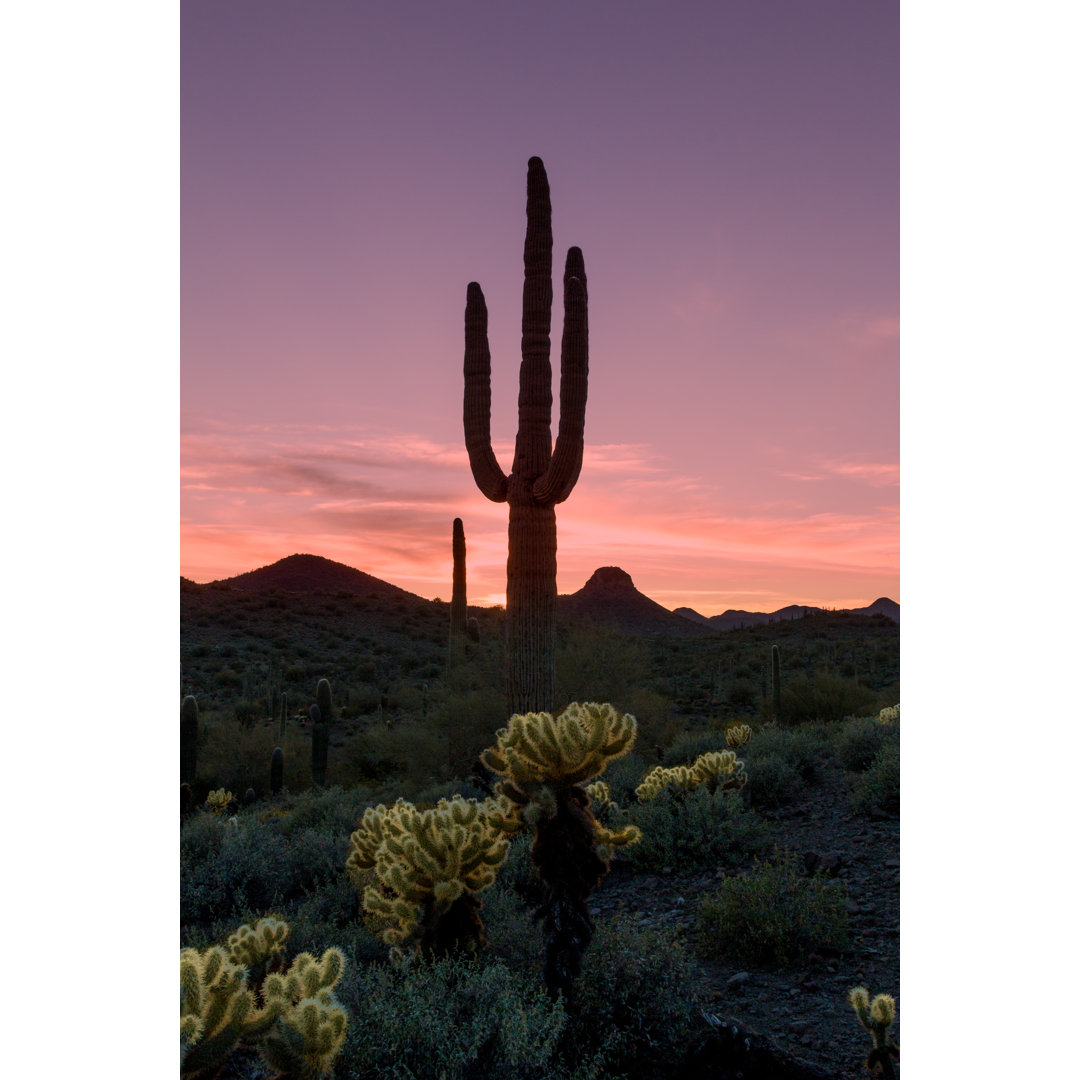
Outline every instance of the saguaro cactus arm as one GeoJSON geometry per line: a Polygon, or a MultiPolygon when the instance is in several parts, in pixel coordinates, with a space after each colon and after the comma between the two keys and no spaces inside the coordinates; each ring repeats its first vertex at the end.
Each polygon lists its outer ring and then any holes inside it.
{"type": "Polygon", "coordinates": [[[464,432],[472,473],[479,489],[489,499],[496,502],[507,501],[507,478],[500,468],[491,446],[490,431],[491,388],[490,383],[490,354],[487,331],[487,308],[479,283],[472,282],[468,285],[465,322],[464,395],[464,432]]]}
{"type": "Polygon", "coordinates": [[[561,354],[559,430],[550,464],[533,488],[533,495],[540,503],[560,503],[568,497],[579,476],[583,460],[585,408],[587,399],[588,367],[587,281],[581,249],[573,246],[568,252],[564,277],[564,323],[561,354]]]}

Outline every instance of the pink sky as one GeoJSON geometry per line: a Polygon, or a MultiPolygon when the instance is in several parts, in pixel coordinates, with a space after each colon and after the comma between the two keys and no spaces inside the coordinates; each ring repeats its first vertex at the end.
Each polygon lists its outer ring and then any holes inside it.
{"type": "MultiPolygon", "coordinates": [[[[541,155],[551,183],[556,268],[571,244],[582,248],[589,277],[590,375],[582,478],[559,511],[559,592],[575,592],[600,565],[621,565],[641,590],[667,607],[774,609],[789,603],[861,606],[884,594],[899,599],[899,5],[863,2],[543,5],[400,3],[392,6],[190,1],[182,5],[182,322],[181,573],[200,582],[234,575],[299,551],[332,557],[427,597],[449,598],[452,518],[465,521],[470,603],[503,601],[507,507],[485,501],[471,479],[460,426],[465,285],[480,281],[490,310],[493,440],[505,471],[516,431],[526,160],[541,155]]],[[[551,331],[556,372],[562,313],[557,302],[551,331]]]]}

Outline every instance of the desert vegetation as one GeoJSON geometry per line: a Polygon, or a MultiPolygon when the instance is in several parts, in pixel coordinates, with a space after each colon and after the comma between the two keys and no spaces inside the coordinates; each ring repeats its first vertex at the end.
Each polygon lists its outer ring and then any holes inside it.
{"type": "MultiPolygon", "coordinates": [[[[782,1079],[847,1076],[861,1062],[859,1024],[874,1037],[867,1070],[896,1070],[895,999],[863,985],[897,984],[895,856],[899,799],[898,627],[887,618],[822,612],[720,634],[688,623],[685,634],[614,628],[601,610],[560,620],[555,585],[555,504],[569,496],[581,468],[588,353],[586,278],[580,249],[570,248],[566,262],[559,433],[551,447],[548,337],[552,297],[550,203],[543,163],[529,160],[521,387],[515,466],[504,475],[489,445],[490,370],[483,294],[470,283],[466,307],[465,435],[474,477],[485,496],[510,505],[507,611],[467,608],[463,522],[454,521],[452,600],[431,602],[313,556],[286,559],[292,586],[273,585],[275,567],[207,586],[181,582],[181,1076],[187,1080],[361,1078],[661,1078],[691,1075],[782,1079]],[[772,1030],[750,1033],[741,1016],[748,1010],[772,1030]],[[797,999],[806,1015],[785,1020],[797,999]]],[[[624,589],[630,577],[610,567],[606,580],[624,589]]]]}

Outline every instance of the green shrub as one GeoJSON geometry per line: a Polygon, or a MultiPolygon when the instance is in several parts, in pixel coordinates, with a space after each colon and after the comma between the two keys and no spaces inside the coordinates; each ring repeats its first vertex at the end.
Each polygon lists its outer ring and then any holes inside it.
{"type": "Polygon", "coordinates": [[[869,769],[858,780],[852,799],[854,807],[861,813],[867,813],[875,809],[891,814],[898,814],[900,806],[900,747],[898,741],[888,741],[880,747],[869,769]]]}
{"type": "Polygon", "coordinates": [[[344,1077],[394,1077],[403,1080],[478,1080],[508,1076],[532,1080],[566,1075],[558,1059],[559,1044],[567,1022],[563,1006],[548,999],[540,983],[502,964],[447,959],[435,962],[414,961],[400,966],[372,965],[339,984],[338,995],[352,1018],[337,1073],[344,1077]]]}
{"type": "Polygon", "coordinates": [[[832,750],[826,728],[818,723],[792,727],[768,724],[755,727],[751,741],[739,750],[739,754],[746,759],[748,771],[752,776],[759,760],[767,756],[774,756],[787,762],[798,774],[800,779],[809,785],[817,782],[825,772],[832,750]]]}
{"type": "Polygon", "coordinates": [[[652,1077],[660,1065],[668,1065],[685,1055],[687,1039],[698,1023],[698,1002],[703,990],[694,960],[673,931],[639,930],[626,919],[615,918],[601,923],[586,955],[576,985],[564,1044],[567,1060],[602,1062],[600,1076],[652,1077]]]}
{"type": "Polygon", "coordinates": [[[758,809],[770,810],[789,805],[797,800],[804,794],[804,784],[797,770],[784,758],[776,754],[768,753],[754,759],[752,766],[748,767],[749,781],[746,791],[749,804],[758,809]]]}
{"type": "Polygon", "coordinates": [[[864,714],[871,703],[877,699],[875,693],[852,679],[828,672],[819,672],[810,677],[798,672],[786,680],[781,692],[781,714],[786,725],[794,725],[818,721],[832,723],[854,714],[864,714]]]}
{"type": "Polygon", "coordinates": [[[794,853],[778,853],[743,876],[726,878],[715,895],[704,897],[699,908],[699,948],[703,955],[718,959],[732,959],[751,964],[788,964],[803,958],[820,946],[841,947],[847,939],[846,891],[842,883],[828,879],[820,872],[811,879],[801,875],[794,853]]]}
{"type": "Polygon", "coordinates": [[[711,795],[703,785],[687,792],[662,791],[655,799],[600,812],[600,820],[614,829],[633,823],[641,828],[642,840],[623,849],[622,856],[637,869],[653,871],[668,866],[678,869],[742,865],[768,850],[771,843],[768,826],[752,811],[746,808],[739,793],[718,791],[711,795]]]}
{"type": "Polygon", "coordinates": [[[847,721],[835,737],[835,753],[843,767],[850,771],[862,772],[869,768],[875,759],[879,751],[886,743],[898,741],[898,728],[894,725],[885,725],[872,718],[863,717],[847,721]]]}
{"type": "MultiPolygon", "coordinates": [[[[681,733],[665,751],[663,757],[663,764],[669,768],[681,764],[691,765],[702,753],[720,751],[728,749],[723,731],[698,731],[681,733]]],[[[741,758],[744,751],[740,748],[737,752],[741,758]]]]}

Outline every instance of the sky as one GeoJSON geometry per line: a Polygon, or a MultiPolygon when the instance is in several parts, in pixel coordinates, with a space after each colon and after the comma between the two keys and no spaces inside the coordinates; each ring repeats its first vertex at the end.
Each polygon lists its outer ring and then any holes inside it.
{"type": "MultiPolygon", "coordinates": [[[[180,9],[181,347],[181,574],[198,581],[226,578],[301,551],[330,557],[429,598],[450,598],[452,519],[465,522],[470,604],[504,602],[507,505],[488,502],[472,482],[461,427],[465,286],[478,280],[487,299],[492,360],[492,437],[503,471],[509,471],[516,428],[527,160],[540,155],[551,184],[556,275],[571,244],[582,248],[589,282],[590,367],[582,476],[558,511],[558,591],[576,592],[598,566],[620,565],[642,591],[668,608],[773,610],[793,602],[845,608],[899,595],[899,41],[899,4],[858,0],[732,0],[715,3],[321,3],[185,0],[180,9]]],[[[553,432],[557,424],[561,289],[552,315],[553,432]]]]}

